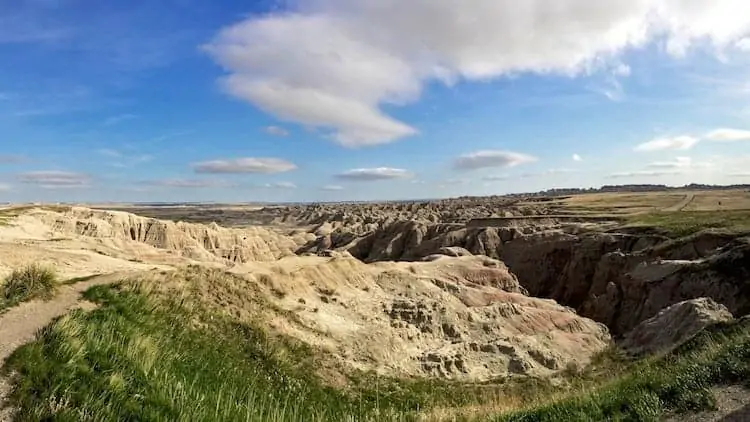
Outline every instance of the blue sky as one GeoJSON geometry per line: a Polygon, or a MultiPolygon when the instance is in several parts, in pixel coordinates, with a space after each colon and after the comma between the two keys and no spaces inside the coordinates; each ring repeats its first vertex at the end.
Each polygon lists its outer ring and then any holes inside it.
{"type": "Polygon", "coordinates": [[[0,201],[301,201],[427,198],[532,191],[556,187],[587,187],[627,183],[750,183],[750,3],[740,0],[613,0],[594,3],[583,0],[533,0],[521,6],[512,0],[443,1],[349,0],[231,1],[168,0],[156,1],[37,0],[0,0],[0,201]]]}

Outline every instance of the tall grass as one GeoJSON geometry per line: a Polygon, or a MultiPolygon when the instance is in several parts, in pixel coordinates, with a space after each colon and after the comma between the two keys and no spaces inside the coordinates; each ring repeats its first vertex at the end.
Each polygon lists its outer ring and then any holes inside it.
{"type": "Polygon", "coordinates": [[[21,302],[32,299],[39,298],[48,299],[52,297],[58,285],[58,281],[55,271],[50,268],[44,267],[36,264],[32,264],[23,268],[14,270],[0,285],[0,311],[16,305],[21,302]]]}
{"type": "Polygon", "coordinates": [[[666,412],[685,412],[711,409],[715,407],[715,400],[710,390],[712,386],[723,384],[748,384],[750,380],[750,320],[740,320],[739,322],[719,325],[704,332],[669,355],[662,358],[646,360],[618,379],[586,393],[565,399],[552,404],[517,413],[498,416],[492,420],[499,422],[547,422],[568,421],[572,422],[617,420],[622,421],[659,421],[666,412]]]}
{"type": "Polygon", "coordinates": [[[102,305],[92,312],[75,311],[41,331],[36,341],[15,351],[2,371],[19,375],[11,400],[19,408],[18,421],[56,420],[231,421],[412,421],[423,420],[528,422],[533,421],[593,421],[608,420],[657,421],[665,412],[712,408],[714,401],[708,388],[717,384],[750,381],[750,320],[719,326],[678,348],[668,356],[633,362],[612,349],[597,359],[591,368],[570,374],[569,386],[557,389],[544,379],[468,385],[433,381],[396,381],[365,374],[355,377],[345,390],[333,388],[316,375],[322,363],[309,347],[265,334],[264,330],[182,303],[185,298],[164,299],[125,287],[97,286],[86,292],[87,298],[102,305]],[[528,409],[507,414],[511,409],[528,409]]]}
{"type": "Polygon", "coordinates": [[[293,347],[281,348],[259,330],[211,315],[186,314],[182,308],[173,304],[155,303],[135,292],[119,292],[109,287],[96,287],[87,296],[102,303],[102,307],[89,313],[75,312],[61,319],[41,332],[37,341],[16,351],[4,369],[20,375],[11,399],[19,406],[19,420],[103,420],[194,421],[345,421],[361,420],[415,421],[418,402],[377,400],[377,396],[349,394],[325,385],[313,375],[316,369],[305,363],[305,351],[293,347]]]}

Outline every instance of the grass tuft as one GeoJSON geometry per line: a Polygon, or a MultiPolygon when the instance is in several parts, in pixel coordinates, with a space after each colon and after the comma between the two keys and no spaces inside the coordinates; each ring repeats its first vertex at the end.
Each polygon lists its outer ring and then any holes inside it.
{"type": "Polygon", "coordinates": [[[57,275],[53,269],[45,267],[36,264],[32,264],[23,268],[15,270],[8,276],[0,287],[0,310],[6,309],[24,301],[38,298],[47,299],[51,298],[54,294],[58,285],[57,275]]]}

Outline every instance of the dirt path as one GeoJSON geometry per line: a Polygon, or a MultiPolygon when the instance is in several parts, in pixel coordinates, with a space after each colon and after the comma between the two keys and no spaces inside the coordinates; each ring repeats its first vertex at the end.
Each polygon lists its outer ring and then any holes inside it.
{"type": "Polygon", "coordinates": [[[685,208],[693,201],[695,197],[695,193],[689,193],[687,194],[686,194],[682,201],[670,207],[663,209],[663,211],[672,212],[677,212],[681,211],[685,208]]]}
{"type": "MultiPolygon", "coordinates": [[[[115,273],[97,277],[87,281],[67,286],[62,286],[55,298],[49,301],[32,301],[23,303],[16,307],[12,308],[0,316],[0,366],[20,346],[34,340],[36,332],[51,323],[54,319],[78,308],[90,308],[94,305],[80,297],[83,292],[93,286],[113,283],[132,276],[137,273],[115,273]]],[[[5,400],[9,391],[10,385],[7,379],[0,376],[0,422],[10,421],[11,413],[10,409],[4,409],[5,400]]]]}

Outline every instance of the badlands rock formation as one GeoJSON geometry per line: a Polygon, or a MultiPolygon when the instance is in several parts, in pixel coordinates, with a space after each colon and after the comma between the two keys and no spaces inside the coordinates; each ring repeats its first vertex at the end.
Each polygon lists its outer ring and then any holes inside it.
{"type": "Polygon", "coordinates": [[[668,352],[689,340],[702,330],[709,326],[733,320],[733,316],[725,306],[718,304],[709,298],[701,298],[680,302],[661,311],[655,316],[643,322],[636,327],[623,339],[621,346],[630,353],[638,355],[668,352]]]}
{"type": "Polygon", "coordinates": [[[727,306],[732,313],[743,314],[750,312],[750,292],[745,281],[750,277],[750,241],[746,236],[708,231],[680,239],[672,239],[649,230],[621,229],[599,224],[599,230],[592,230],[592,225],[577,223],[554,217],[530,220],[522,218],[499,219],[494,226],[485,226],[475,220],[468,224],[442,223],[408,220],[380,224],[372,231],[361,233],[344,225],[320,233],[317,238],[298,249],[300,255],[327,249],[345,251],[366,262],[393,261],[415,261],[430,259],[448,248],[462,248],[473,254],[486,256],[503,261],[518,278],[531,296],[550,298],[575,309],[582,315],[607,325],[615,335],[622,335],[664,308],[687,299],[708,297],[727,306]]]}
{"type": "MultiPolygon", "coordinates": [[[[155,288],[172,288],[193,279],[206,301],[235,318],[249,318],[258,307],[252,305],[254,295],[261,294],[286,313],[271,313],[267,323],[275,329],[328,351],[351,367],[391,375],[441,376],[464,380],[482,380],[511,375],[550,375],[571,365],[581,366],[610,343],[607,328],[551,300],[531,297],[502,262],[455,247],[436,250],[441,253],[424,262],[380,262],[366,264],[347,253],[329,251],[322,256],[296,256],[291,252],[300,246],[292,239],[263,228],[233,229],[151,219],[120,212],[73,208],[67,211],[31,210],[0,228],[0,265],[5,269],[25,263],[17,253],[9,263],[2,252],[21,247],[70,276],[127,269],[175,269],[179,271],[146,271],[155,288]],[[234,276],[215,277],[228,271],[234,276]]],[[[319,235],[325,235],[327,227],[318,227],[319,235]]],[[[177,295],[184,291],[184,285],[173,292],[177,295]]]]}

